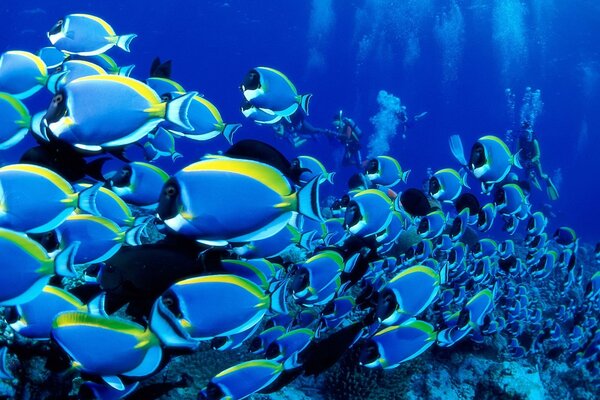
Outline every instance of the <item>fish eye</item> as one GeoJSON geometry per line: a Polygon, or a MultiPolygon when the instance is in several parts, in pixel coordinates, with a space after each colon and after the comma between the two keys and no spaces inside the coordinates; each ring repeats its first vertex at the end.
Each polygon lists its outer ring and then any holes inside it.
{"type": "Polygon", "coordinates": [[[175,196],[177,194],[177,190],[176,188],[172,186],[168,186],[165,190],[165,194],[170,197],[175,196]]]}
{"type": "Polygon", "coordinates": [[[179,319],[183,317],[179,304],[179,302],[174,292],[168,291],[162,296],[161,301],[166,307],[175,317],[179,319]]]}
{"type": "Polygon", "coordinates": [[[64,99],[64,97],[62,93],[57,93],[52,100],[52,103],[55,105],[62,103],[64,99]]]}
{"type": "Polygon", "coordinates": [[[65,22],[61,19],[62,20],[58,20],[58,22],[56,24],[60,26],[65,22]]]}

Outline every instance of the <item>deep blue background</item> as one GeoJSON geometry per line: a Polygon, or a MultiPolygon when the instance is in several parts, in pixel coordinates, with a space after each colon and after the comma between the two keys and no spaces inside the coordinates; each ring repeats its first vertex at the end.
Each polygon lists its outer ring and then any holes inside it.
{"type": "MultiPolygon", "coordinates": [[[[369,118],[377,112],[376,92],[383,89],[400,97],[411,115],[427,109],[429,116],[409,131],[407,139],[394,138],[391,152],[405,168],[413,169],[408,185],[420,187],[427,168],[457,167],[448,149],[448,136],[459,132],[467,146],[485,133],[504,137],[505,130],[513,127],[507,117],[504,90],[509,86],[517,95],[517,107],[526,85],[541,90],[544,108],[535,125],[543,152],[543,167],[550,173],[561,168],[560,200],[552,205],[557,216],[551,224],[573,226],[585,241],[600,241],[598,195],[599,147],[599,107],[600,63],[597,44],[600,37],[600,3],[593,0],[500,0],[492,1],[424,0],[385,1],[331,0],[332,20],[311,14],[311,1],[249,0],[226,1],[188,0],[167,1],[65,0],[59,1],[5,1],[0,6],[2,25],[0,51],[20,49],[34,51],[49,44],[45,32],[60,18],[72,12],[92,13],[108,21],[118,34],[137,33],[130,55],[115,48],[108,53],[121,64],[137,64],[133,77],[146,79],[150,63],[155,56],[174,60],[174,78],[188,90],[199,90],[219,108],[225,121],[245,123],[236,138],[259,137],[274,143],[290,156],[295,153],[288,143],[275,141],[271,129],[253,126],[237,111],[242,97],[237,88],[248,69],[261,65],[279,68],[293,81],[301,93],[314,93],[310,119],[316,126],[329,126],[332,115],[342,107],[361,127],[366,136],[374,130],[369,118]],[[459,51],[449,51],[448,32],[458,32],[459,51]],[[418,50],[410,63],[406,61],[407,50],[416,39],[418,50]],[[457,60],[452,69],[445,68],[444,49],[457,60]],[[451,16],[463,24],[447,23],[444,37],[438,27],[451,16]],[[323,62],[316,66],[307,60],[317,51],[323,62]],[[328,29],[310,29],[322,21],[328,29]],[[587,138],[581,137],[583,123],[587,124],[587,138]],[[360,54],[360,42],[371,44],[360,54]]],[[[186,156],[170,169],[178,169],[204,153],[227,147],[221,136],[209,143],[178,140],[178,147],[186,156]]],[[[301,149],[303,153],[317,155],[332,169],[334,144],[324,140],[301,149]]],[[[50,96],[41,92],[26,102],[33,112],[46,108],[50,96]]],[[[533,191],[532,202],[537,209],[547,201],[544,192],[533,191]]],[[[1,156],[6,162],[18,159],[23,146],[1,156]]],[[[345,169],[338,180],[340,192],[344,186],[344,177],[353,171],[345,169]]],[[[470,177],[471,186],[476,189],[476,181],[470,177]]]]}

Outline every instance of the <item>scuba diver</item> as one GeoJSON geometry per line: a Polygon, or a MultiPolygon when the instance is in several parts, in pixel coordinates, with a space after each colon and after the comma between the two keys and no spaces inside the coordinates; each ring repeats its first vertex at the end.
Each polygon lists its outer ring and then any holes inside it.
{"type": "Polygon", "coordinates": [[[539,179],[540,178],[544,180],[546,184],[548,197],[552,200],[558,199],[559,195],[557,189],[549,176],[543,172],[540,159],[541,155],[540,148],[538,140],[534,138],[534,131],[529,121],[526,120],[522,122],[518,139],[518,154],[521,162],[527,175],[527,179],[536,187],[541,190],[539,179]]]}
{"type": "Polygon", "coordinates": [[[339,114],[334,115],[333,124],[335,128],[335,131],[327,131],[328,134],[340,142],[344,147],[344,153],[342,159],[342,165],[349,166],[353,165],[361,168],[362,162],[360,139],[362,132],[361,130],[351,118],[342,116],[344,111],[340,110],[339,114]]]}
{"type": "Polygon", "coordinates": [[[419,114],[413,116],[412,119],[408,117],[407,109],[405,105],[401,105],[399,114],[399,118],[401,126],[402,132],[402,138],[406,140],[406,134],[409,128],[411,128],[414,124],[416,122],[424,117],[429,113],[426,111],[422,112],[419,114]]]}
{"type": "Polygon", "coordinates": [[[300,107],[299,109],[287,119],[283,118],[277,123],[273,125],[276,135],[281,138],[286,138],[296,149],[306,143],[308,139],[316,139],[319,134],[326,134],[330,131],[326,129],[316,128],[306,120],[306,114],[300,107]]]}

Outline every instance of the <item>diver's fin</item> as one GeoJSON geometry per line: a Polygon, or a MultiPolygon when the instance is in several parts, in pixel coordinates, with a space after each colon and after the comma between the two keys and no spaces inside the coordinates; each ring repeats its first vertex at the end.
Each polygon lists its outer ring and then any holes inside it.
{"type": "Polygon", "coordinates": [[[549,177],[546,181],[547,189],[547,194],[550,200],[556,200],[559,198],[559,194],[557,189],[556,187],[550,178],[549,177]]]}
{"type": "Polygon", "coordinates": [[[459,135],[452,135],[449,139],[450,148],[452,153],[458,162],[463,166],[467,167],[467,162],[464,155],[464,150],[463,145],[461,139],[459,135]]]}

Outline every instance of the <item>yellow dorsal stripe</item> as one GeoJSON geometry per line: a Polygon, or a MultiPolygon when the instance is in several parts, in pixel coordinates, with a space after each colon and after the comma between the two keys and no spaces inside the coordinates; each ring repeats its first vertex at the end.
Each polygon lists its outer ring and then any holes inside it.
{"type": "MultiPolygon", "coordinates": [[[[144,83],[132,78],[118,75],[95,75],[78,78],[71,83],[86,81],[103,81],[116,82],[129,87],[147,100],[152,105],[157,105],[161,103],[161,99],[155,91],[144,83]]],[[[162,103],[162,104],[164,108],[164,103],[162,103]]]]}
{"type": "Polygon", "coordinates": [[[0,168],[0,172],[5,171],[15,171],[31,173],[42,176],[50,181],[66,194],[73,194],[74,191],[71,185],[59,175],[52,171],[46,168],[34,165],[28,164],[15,164],[9,165],[0,168]]]}
{"type": "Polygon", "coordinates": [[[219,112],[215,106],[210,102],[207,100],[203,98],[198,96],[194,96],[192,100],[200,103],[206,107],[217,121],[222,123],[222,118],[219,112]]]}
{"type": "Polygon", "coordinates": [[[175,284],[178,286],[182,286],[206,283],[222,283],[235,285],[242,288],[250,293],[257,298],[262,299],[266,297],[265,293],[255,284],[247,279],[232,275],[223,274],[221,275],[217,275],[203,276],[186,279],[175,284]]]}
{"type": "Polygon", "coordinates": [[[0,228],[0,239],[6,240],[11,242],[15,244],[36,259],[41,262],[46,263],[46,262],[51,263],[51,259],[48,257],[47,253],[43,247],[36,242],[32,240],[24,234],[6,229],[0,228]]]}
{"type": "Polygon", "coordinates": [[[9,51],[4,54],[13,54],[22,56],[27,58],[34,62],[39,71],[41,75],[45,77],[47,74],[47,68],[45,64],[40,57],[39,57],[32,53],[24,51],[9,51]]]}
{"type": "Polygon", "coordinates": [[[183,169],[184,172],[198,172],[203,171],[226,172],[244,175],[250,178],[260,182],[267,186],[274,191],[282,195],[286,195],[292,193],[292,187],[282,174],[276,169],[266,164],[250,160],[234,159],[226,157],[217,157],[215,158],[209,158],[193,164],[183,169]]]}
{"type": "Polygon", "coordinates": [[[429,276],[435,280],[439,281],[439,275],[432,269],[428,267],[422,265],[418,265],[418,266],[411,267],[401,272],[393,278],[390,282],[391,283],[395,282],[407,275],[417,272],[421,272],[424,273],[429,276]]]}
{"type": "Polygon", "coordinates": [[[286,81],[293,91],[295,93],[297,93],[297,90],[294,85],[289,79],[289,78],[279,71],[272,68],[266,67],[258,67],[259,73],[261,68],[262,69],[270,71],[278,75],[286,81]]]}
{"type": "Polygon", "coordinates": [[[116,34],[112,27],[105,21],[98,17],[88,14],[71,14],[71,16],[78,17],[82,17],[90,19],[100,24],[105,30],[109,35],[115,36],[116,34]]]}
{"type": "Polygon", "coordinates": [[[23,120],[27,120],[31,117],[27,108],[22,102],[11,95],[6,93],[0,93],[0,100],[3,100],[9,103],[21,117],[23,120]]]}

